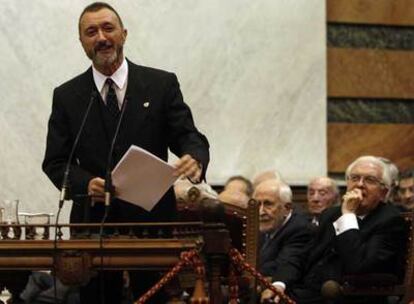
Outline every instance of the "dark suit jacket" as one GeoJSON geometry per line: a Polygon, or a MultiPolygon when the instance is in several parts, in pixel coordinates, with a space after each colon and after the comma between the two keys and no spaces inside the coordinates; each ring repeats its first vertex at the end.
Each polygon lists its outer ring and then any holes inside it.
{"type": "Polygon", "coordinates": [[[301,271],[305,257],[307,245],[311,238],[311,229],[306,217],[300,213],[293,212],[291,217],[286,224],[281,227],[271,239],[265,242],[263,234],[261,236],[260,264],[259,268],[261,273],[266,276],[271,276],[273,281],[281,281],[287,284],[290,284],[300,279],[301,271]]]}
{"type": "Polygon", "coordinates": [[[319,229],[317,235],[310,244],[310,248],[304,282],[306,287],[313,286],[315,290],[320,289],[322,282],[332,279],[340,282],[343,275],[350,274],[387,273],[401,275],[403,259],[407,235],[406,226],[397,209],[392,205],[380,203],[377,208],[367,215],[359,224],[359,229],[351,229],[341,234],[336,236],[332,223],[342,215],[340,207],[329,208],[321,215],[319,229]]]}
{"type": "MultiPolygon", "coordinates": [[[[149,151],[162,159],[167,160],[169,149],[178,156],[189,154],[203,165],[203,178],[209,161],[208,141],[195,127],[190,109],[184,102],[176,76],[171,73],[151,68],[136,65],[128,61],[129,68],[125,113],[113,154],[113,164],[114,166],[131,145],[137,145],[149,151]],[[146,108],[145,103],[149,103],[146,108]]],[[[46,152],[42,167],[55,186],[60,189],[67,159],[93,91],[97,90],[93,80],[91,67],[86,72],[65,83],[54,90],[52,112],[49,120],[46,152]]],[[[109,150],[116,123],[111,117],[100,97],[93,104],[77,148],[70,175],[70,190],[75,202],[71,215],[71,222],[85,222],[83,206],[86,202],[76,196],[80,194],[86,194],[89,181],[94,177],[104,177],[109,150]]],[[[150,213],[136,206],[117,200],[112,205],[110,218],[115,221],[136,221],[155,220],[162,221],[172,219],[175,213],[175,197],[171,188],[150,213]]],[[[91,221],[99,221],[102,206],[98,203],[91,215],[91,221]]]]}

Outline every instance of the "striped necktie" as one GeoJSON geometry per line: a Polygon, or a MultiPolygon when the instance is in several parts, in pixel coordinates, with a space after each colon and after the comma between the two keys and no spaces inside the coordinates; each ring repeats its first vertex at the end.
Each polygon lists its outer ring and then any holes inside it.
{"type": "Polygon", "coordinates": [[[108,86],[108,92],[106,98],[106,106],[109,112],[114,118],[118,118],[120,111],[118,106],[118,102],[114,87],[115,84],[111,78],[107,78],[106,83],[108,86]]]}

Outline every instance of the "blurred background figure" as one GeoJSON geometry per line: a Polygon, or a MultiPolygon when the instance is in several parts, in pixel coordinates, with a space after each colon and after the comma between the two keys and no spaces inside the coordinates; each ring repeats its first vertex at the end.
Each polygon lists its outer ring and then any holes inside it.
{"type": "Polygon", "coordinates": [[[397,195],[399,176],[399,170],[397,166],[392,162],[388,159],[383,157],[378,157],[386,166],[387,164],[390,174],[391,180],[391,184],[388,192],[385,198],[385,202],[395,203],[398,199],[397,195]]]}
{"type": "Polygon", "coordinates": [[[281,181],[283,180],[282,177],[279,172],[273,169],[271,170],[267,170],[259,173],[254,177],[252,181],[254,190],[260,183],[261,183],[264,181],[273,179],[281,181]]]}
{"type": "Polygon", "coordinates": [[[253,186],[250,180],[241,175],[237,175],[229,178],[226,182],[223,190],[219,195],[219,201],[223,202],[244,208],[246,208],[247,204],[253,193],[253,186]]]}
{"type": "Polygon", "coordinates": [[[220,201],[226,203],[234,205],[243,208],[247,208],[248,201],[251,198],[244,193],[239,191],[235,191],[225,190],[220,193],[218,197],[220,201]]]}
{"type": "Polygon", "coordinates": [[[229,178],[225,183],[223,191],[240,192],[244,193],[245,194],[249,197],[251,197],[253,193],[253,186],[251,181],[245,177],[240,175],[236,175],[229,178]]]}
{"type": "Polygon", "coordinates": [[[307,211],[309,214],[309,219],[312,225],[319,226],[319,219],[320,215],[324,210],[333,206],[339,203],[339,191],[338,187],[336,183],[333,179],[326,177],[316,177],[310,181],[307,190],[307,211]]]}
{"type": "Polygon", "coordinates": [[[410,169],[410,170],[405,171],[400,175],[398,189],[397,194],[398,198],[398,202],[397,203],[403,211],[413,211],[414,209],[414,169],[410,169]]]}

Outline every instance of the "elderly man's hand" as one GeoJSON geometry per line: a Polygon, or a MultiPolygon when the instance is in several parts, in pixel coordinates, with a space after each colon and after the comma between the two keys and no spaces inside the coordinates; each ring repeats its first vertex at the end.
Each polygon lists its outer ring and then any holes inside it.
{"type": "Polygon", "coordinates": [[[196,183],[200,182],[202,172],[202,168],[200,164],[193,158],[188,154],[186,154],[180,158],[174,165],[175,169],[174,174],[174,176],[184,176],[190,179],[191,182],[196,183]]]}
{"type": "MultiPolygon", "coordinates": [[[[261,297],[260,303],[278,303],[280,302],[280,298],[279,296],[274,294],[274,292],[269,289],[267,289],[262,292],[261,297]]],[[[278,286],[274,286],[277,290],[283,294],[284,293],[284,289],[282,287],[278,286]]]]}
{"type": "Polygon", "coordinates": [[[354,189],[349,191],[343,196],[343,201],[341,209],[343,214],[350,213],[356,213],[356,211],[360,205],[363,199],[361,190],[357,188],[354,189]]]}

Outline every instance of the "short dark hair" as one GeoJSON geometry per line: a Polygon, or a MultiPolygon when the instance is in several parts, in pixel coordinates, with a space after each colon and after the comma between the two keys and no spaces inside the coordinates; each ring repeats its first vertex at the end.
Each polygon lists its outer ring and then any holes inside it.
{"type": "Polygon", "coordinates": [[[79,18],[78,26],[79,28],[79,34],[80,32],[80,25],[81,19],[83,16],[85,14],[89,12],[96,12],[100,10],[105,8],[110,10],[115,13],[115,14],[117,17],[122,28],[124,27],[123,24],[122,20],[120,16],[116,10],[110,5],[108,3],[102,2],[95,2],[91,4],[90,4],[84,8],[79,18]]]}
{"type": "Polygon", "coordinates": [[[406,170],[400,173],[399,180],[405,179],[414,178],[414,169],[409,169],[407,170],[406,170]]]}
{"type": "Polygon", "coordinates": [[[253,193],[253,186],[251,181],[245,177],[240,175],[236,175],[229,178],[226,182],[224,186],[225,187],[231,182],[237,180],[244,182],[246,186],[246,192],[247,196],[251,197],[253,193]]]}

